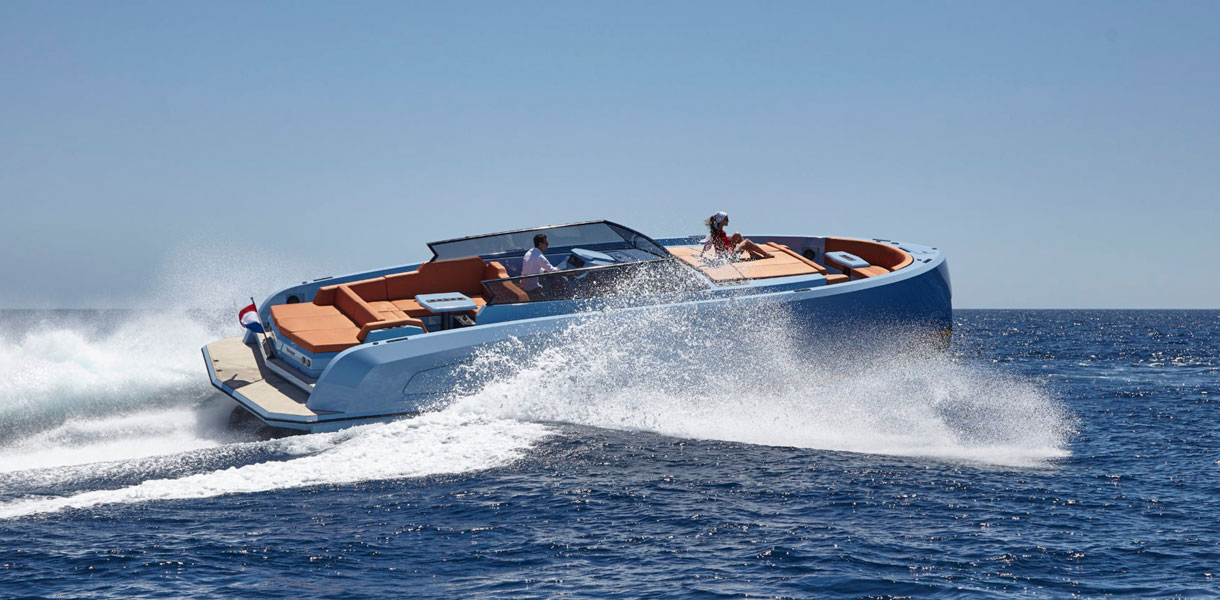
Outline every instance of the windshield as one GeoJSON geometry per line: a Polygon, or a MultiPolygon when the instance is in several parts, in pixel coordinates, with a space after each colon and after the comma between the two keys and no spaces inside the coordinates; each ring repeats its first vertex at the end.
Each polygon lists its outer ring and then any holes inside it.
{"type": "Polygon", "coordinates": [[[636,248],[657,256],[667,256],[668,252],[647,237],[624,227],[604,221],[547,227],[435,242],[428,244],[435,256],[434,260],[478,256],[485,258],[507,255],[522,254],[534,246],[534,236],[539,233],[546,234],[550,252],[562,252],[576,247],[599,251],[636,248]]]}
{"type": "Polygon", "coordinates": [[[514,303],[559,300],[574,300],[594,298],[615,298],[650,295],[682,294],[709,289],[709,283],[686,264],[671,258],[569,270],[533,275],[482,281],[482,285],[488,292],[488,304],[514,303]]]}

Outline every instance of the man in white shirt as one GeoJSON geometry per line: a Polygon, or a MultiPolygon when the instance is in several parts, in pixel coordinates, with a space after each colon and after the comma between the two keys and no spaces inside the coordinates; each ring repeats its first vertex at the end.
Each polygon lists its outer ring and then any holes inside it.
{"type": "MultiPolygon", "coordinates": [[[[521,275],[524,276],[558,271],[549,261],[544,254],[549,245],[545,234],[538,234],[533,237],[535,247],[527,251],[523,259],[521,275]]],[[[540,290],[540,285],[537,278],[522,279],[520,285],[521,289],[532,296],[537,294],[540,290]]]]}

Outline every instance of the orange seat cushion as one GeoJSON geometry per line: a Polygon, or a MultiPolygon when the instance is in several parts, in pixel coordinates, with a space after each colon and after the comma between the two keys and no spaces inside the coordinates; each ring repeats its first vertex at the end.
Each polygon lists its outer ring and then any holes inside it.
{"type": "Polygon", "coordinates": [[[352,320],[335,306],[321,306],[312,303],[276,305],[269,308],[276,329],[279,334],[310,352],[315,353],[336,352],[359,343],[358,336],[360,329],[352,320]]]}
{"type": "Polygon", "coordinates": [[[278,322],[284,318],[299,317],[306,317],[340,313],[334,306],[320,306],[310,303],[297,303],[290,304],[274,305],[270,307],[270,311],[272,318],[278,322]]]}
{"type": "Polygon", "coordinates": [[[410,317],[432,316],[432,312],[422,307],[418,302],[413,299],[392,300],[392,304],[399,310],[410,317]]]}
{"type": "Polygon", "coordinates": [[[368,304],[377,313],[379,320],[398,319],[405,318],[408,316],[391,302],[382,300],[384,301],[369,301],[368,304]]]}
{"type": "Polygon", "coordinates": [[[376,312],[361,298],[347,286],[341,285],[338,289],[335,298],[335,305],[358,325],[363,325],[367,323],[380,320],[376,312]]]}
{"type": "Polygon", "coordinates": [[[485,280],[490,280],[507,278],[509,276],[504,266],[500,263],[496,261],[490,261],[486,265],[482,279],[485,280]]]}
{"type": "Polygon", "coordinates": [[[424,263],[415,271],[318,288],[312,303],[271,306],[272,317],[280,333],[310,352],[334,352],[361,343],[372,330],[412,325],[425,329],[418,317],[433,315],[414,300],[415,295],[425,293],[458,292],[465,294],[480,308],[486,305],[482,280],[508,278],[506,269],[498,262],[485,263],[477,256],[424,263]]]}
{"type": "Polygon", "coordinates": [[[471,297],[483,295],[484,290],[481,284],[488,265],[478,256],[437,261],[423,264],[414,272],[392,275],[385,277],[388,299],[393,300],[412,298],[419,294],[451,292],[459,292],[471,297]]]}
{"type": "Polygon", "coordinates": [[[329,329],[345,329],[355,326],[349,318],[341,314],[334,315],[305,317],[289,317],[277,320],[276,324],[281,331],[302,332],[329,329]]]}
{"type": "Polygon", "coordinates": [[[338,284],[319,288],[314,297],[312,302],[317,305],[332,305],[335,301],[335,295],[340,284],[338,284]]]}
{"type": "Polygon", "coordinates": [[[319,353],[338,352],[360,343],[359,337],[360,328],[352,326],[348,328],[295,332],[291,333],[284,331],[284,335],[311,353],[319,353]]]}
{"type": "Polygon", "coordinates": [[[343,285],[349,288],[365,301],[383,301],[388,299],[385,277],[378,277],[376,278],[348,283],[343,285]]]}

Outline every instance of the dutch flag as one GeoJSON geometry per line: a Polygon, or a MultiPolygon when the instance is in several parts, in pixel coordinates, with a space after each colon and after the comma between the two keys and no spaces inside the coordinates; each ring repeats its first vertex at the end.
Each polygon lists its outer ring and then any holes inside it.
{"type": "Polygon", "coordinates": [[[254,304],[252,303],[239,311],[239,322],[248,329],[257,333],[265,333],[254,304]]]}

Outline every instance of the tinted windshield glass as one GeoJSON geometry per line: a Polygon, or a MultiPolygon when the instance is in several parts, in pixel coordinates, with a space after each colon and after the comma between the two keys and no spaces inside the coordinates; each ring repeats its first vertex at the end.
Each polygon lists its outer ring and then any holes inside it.
{"type": "Polygon", "coordinates": [[[548,237],[549,252],[558,252],[577,247],[594,250],[606,250],[639,247],[651,253],[658,253],[655,244],[638,242],[647,239],[626,229],[603,222],[596,222],[497,234],[461,239],[429,243],[437,260],[473,256],[493,256],[507,254],[522,254],[534,246],[534,235],[544,233],[548,237]]]}
{"type": "Polygon", "coordinates": [[[708,283],[685,264],[673,259],[659,259],[649,261],[562,271],[551,273],[486,281],[482,282],[490,297],[489,304],[651,295],[679,294],[708,289],[708,283]]]}

